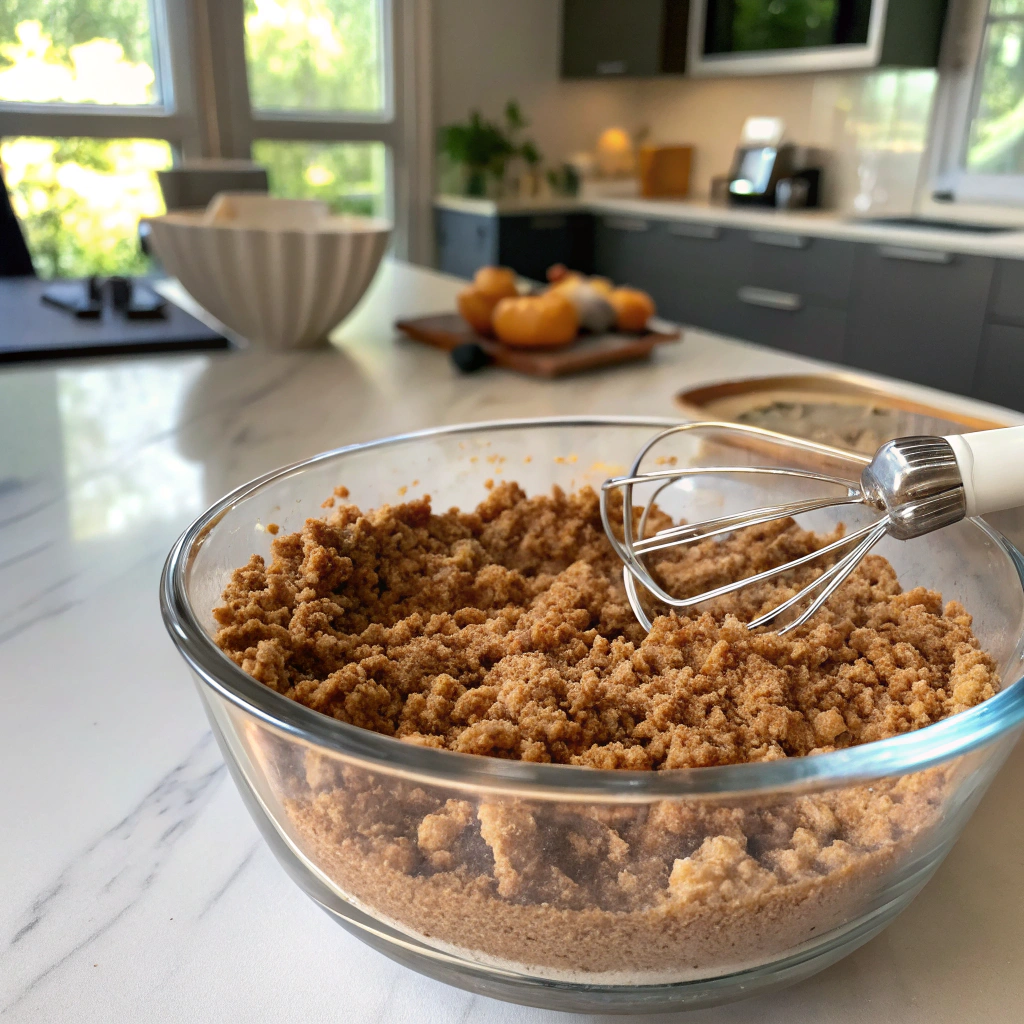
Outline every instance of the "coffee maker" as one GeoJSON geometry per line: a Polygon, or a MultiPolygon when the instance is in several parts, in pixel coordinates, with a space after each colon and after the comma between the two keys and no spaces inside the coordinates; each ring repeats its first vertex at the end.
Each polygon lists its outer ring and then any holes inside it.
{"type": "Polygon", "coordinates": [[[814,166],[814,151],[784,141],[784,124],[780,118],[752,117],[746,120],[727,181],[726,195],[730,205],[817,207],[820,203],[821,166],[814,166]]]}

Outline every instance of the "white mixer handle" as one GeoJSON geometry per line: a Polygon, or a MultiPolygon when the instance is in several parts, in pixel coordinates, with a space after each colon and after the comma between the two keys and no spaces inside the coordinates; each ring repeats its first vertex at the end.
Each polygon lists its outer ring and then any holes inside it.
{"type": "Polygon", "coordinates": [[[945,438],[953,448],[963,481],[968,517],[1024,506],[1024,425],[950,436],[945,438]]]}

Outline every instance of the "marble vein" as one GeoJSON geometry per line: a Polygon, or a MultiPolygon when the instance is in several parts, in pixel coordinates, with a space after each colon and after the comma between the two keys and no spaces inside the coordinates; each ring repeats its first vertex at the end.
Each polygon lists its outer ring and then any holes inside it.
{"type": "Polygon", "coordinates": [[[125,817],[75,856],[55,881],[33,899],[4,947],[5,981],[0,984],[0,1012],[14,1008],[66,962],[83,951],[128,914],[152,883],[227,773],[212,734],[207,732],[186,756],[160,779],[125,817]]]}
{"type": "Polygon", "coordinates": [[[3,571],[44,552],[53,546],[54,542],[52,539],[44,542],[29,549],[23,551],[0,562],[0,571],[3,571]]]}
{"type": "MultiPolygon", "coordinates": [[[[143,566],[155,564],[162,565],[170,542],[147,549],[141,556],[123,562],[111,572],[104,575],[97,585],[91,586],[85,591],[54,604],[21,619],[17,619],[17,610],[9,607],[6,614],[12,624],[0,632],[0,646],[38,624],[59,618],[143,566]]],[[[55,593],[77,581],[87,580],[91,583],[96,574],[96,564],[100,559],[94,559],[92,563],[85,565],[78,571],[51,582],[31,596],[18,600],[17,609],[24,610],[38,604],[42,598],[55,593]]],[[[102,559],[104,569],[109,565],[109,559],[102,559]]]]}
{"type": "Polygon", "coordinates": [[[240,861],[217,890],[211,896],[198,914],[196,919],[201,920],[216,906],[221,899],[243,874],[262,845],[262,838],[252,845],[240,861]]]}
{"type": "Polygon", "coordinates": [[[61,495],[57,495],[53,497],[21,511],[0,520],[0,530],[3,530],[17,523],[33,517],[44,511],[60,500],[61,495]]]}

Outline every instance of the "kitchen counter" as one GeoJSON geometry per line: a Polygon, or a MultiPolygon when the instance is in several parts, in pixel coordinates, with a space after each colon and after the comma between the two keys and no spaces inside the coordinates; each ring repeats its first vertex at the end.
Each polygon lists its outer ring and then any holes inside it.
{"type": "MultiPolygon", "coordinates": [[[[390,262],[329,350],[298,354],[258,352],[68,363],[0,372],[0,576],[2,672],[0,842],[0,1017],[11,1024],[74,1022],[303,1021],[559,1024],[590,1019],[507,1006],[429,981],[387,960],[344,932],[300,892],[273,860],[229,780],[185,668],[160,623],[156,586],[166,552],[186,524],[223,492],[268,469],[331,447],[437,424],[505,417],[586,413],[673,415],[672,395],[680,389],[719,378],[820,369],[822,364],[698,332],[658,351],[652,362],[561,381],[539,381],[495,370],[463,378],[438,351],[394,339],[394,317],[449,308],[461,281],[390,262]]],[[[690,1014],[687,1023],[857,1024],[898,1019],[904,1024],[1018,1021],[1024,994],[1019,958],[1024,941],[1024,749],[1015,751],[946,862],[918,900],[886,932],[842,962],[800,986],[755,1001],[690,1014]]],[[[947,395],[950,406],[1019,422],[1020,416],[947,395]]],[[[935,392],[907,386],[906,393],[934,402],[935,392]]]]}
{"type": "Polygon", "coordinates": [[[581,200],[547,197],[501,200],[477,199],[453,196],[437,196],[434,203],[438,208],[492,216],[507,216],[579,212],[709,223],[759,231],[778,232],[902,247],[1024,260],[1024,230],[993,233],[917,228],[884,224],[849,217],[830,210],[778,210],[767,208],[712,205],[706,201],[631,198],[596,198],[581,200]]]}

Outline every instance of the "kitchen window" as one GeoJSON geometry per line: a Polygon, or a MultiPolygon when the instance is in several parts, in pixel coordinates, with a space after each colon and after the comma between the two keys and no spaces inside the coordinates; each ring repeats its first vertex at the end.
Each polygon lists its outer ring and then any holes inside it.
{"type": "Polygon", "coordinates": [[[936,104],[932,153],[931,202],[982,205],[1024,205],[1024,0],[968,0],[952,6],[936,104]]]}
{"type": "Polygon", "coordinates": [[[324,199],[337,211],[382,215],[395,221],[395,249],[401,255],[425,260],[429,235],[430,100],[426,0],[48,0],[6,0],[0,8],[0,163],[40,273],[47,276],[144,271],[135,235],[137,220],[163,210],[155,171],[172,164],[202,158],[252,158],[267,167],[273,194],[324,199]]]}

